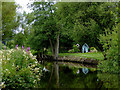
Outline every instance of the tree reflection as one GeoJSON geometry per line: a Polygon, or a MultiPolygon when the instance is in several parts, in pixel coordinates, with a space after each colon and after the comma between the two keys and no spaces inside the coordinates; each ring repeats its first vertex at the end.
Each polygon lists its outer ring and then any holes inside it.
{"type": "Polygon", "coordinates": [[[59,81],[61,89],[62,88],[97,88],[98,87],[97,76],[97,72],[88,71],[90,72],[85,74],[82,72],[82,68],[76,68],[72,67],[74,68],[69,68],[66,66],[63,67],[60,67],[60,70],[62,71],[59,72],[60,76],[60,81],[59,81]],[[79,73],[75,73],[78,71],[79,69],[79,73]]]}
{"type": "Polygon", "coordinates": [[[59,67],[57,62],[54,63],[55,71],[56,83],[56,87],[59,88],[59,67]]]}
{"type": "MultiPolygon", "coordinates": [[[[55,75],[56,83],[56,88],[59,88],[59,66],[57,62],[54,62],[51,72],[50,79],[49,78],[48,89],[50,86],[52,78],[54,78],[53,73],[55,75]]],[[[53,84],[53,83],[52,82],[52,84],[53,84]]]]}
{"type": "Polygon", "coordinates": [[[87,69],[89,68],[82,68],[82,72],[85,74],[87,74],[89,70],[87,69]]]}
{"type": "MultiPolygon", "coordinates": [[[[82,68],[75,67],[71,67],[61,64],[63,65],[60,65],[56,62],[52,62],[54,63],[49,64],[51,63],[46,64],[47,67],[46,68],[51,71],[49,72],[45,72],[45,77],[44,75],[41,79],[41,82],[40,83],[42,88],[47,88],[45,87],[50,88],[94,88],[98,89],[105,88],[117,88],[118,86],[118,75],[116,74],[102,73],[94,70],[97,70],[92,68],[93,69],[88,68],[89,72],[85,74],[82,72],[82,68]]],[[[84,68],[86,68],[85,66],[84,68]]]]}

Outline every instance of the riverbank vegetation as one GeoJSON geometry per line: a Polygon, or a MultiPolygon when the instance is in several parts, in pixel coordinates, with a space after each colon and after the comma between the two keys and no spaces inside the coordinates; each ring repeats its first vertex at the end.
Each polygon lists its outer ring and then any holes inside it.
{"type": "Polygon", "coordinates": [[[2,69],[3,67],[2,72],[2,88],[7,88],[5,89],[14,88],[30,88],[39,87],[40,78],[42,75],[42,67],[39,63],[36,58],[36,56],[33,56],[31,52],[30,51],[26,51],[22,49],[18,48],[17,49],[3,50],[0,51],[0,56],[2,59],[2,69]]]}
{"type": "Polygon", "coordinates": [[[99,60],[103,60],[104,58],[103,54],[100,52],[95,53],[97,52],[93,53],[60,53],[59,56],[73,56],[78,57],[89,58],[99,60]]]}
{"type": "Polygon", "coordinates": [[[68,2],[56,2],[58,3],[50,2],[34,2],[28,5],[32,12],[28,13],[25,12],[23,13],[18,12],[17,9],[21,7],[13,2],[3,2],[2,5],[2,33],[0,30],[0,40],[0,50],[1,56],[0,56],[2,64],[3,70],[3,81],[6,85],[6,87],[26,87],[30,88],[35,87],[39,87],[37,83],[39,82],[37,77],[40,77],[39,74],[41,75],[41,66],[37,61],[34,55],[36,55],[38,60],[45,55],[50,55],[54,58],[52,59],[56,59],[60,56],[73,56],[80,57],[91,58],[101,61],[98,65],[98,69],[99,69],[103,72],[118,73],[120,72],[119,61],[119,52],[120,48],[119,45],[120,41],[118,33],[120,33],[120,14],[119,16],[120,10],[120,2],[115,2],[111,3],[107,2],[76,2],[72,3],[68,2]],[[86,42],[89,47],[88,53],[82,53],[82,47],[86,42]],[[33,73],[39,68],[39,73],[33,73]],[[23,50],[24,47],[27,50],[23,50]],[[19,47],[20,49],[16,49],[19,47]]]}

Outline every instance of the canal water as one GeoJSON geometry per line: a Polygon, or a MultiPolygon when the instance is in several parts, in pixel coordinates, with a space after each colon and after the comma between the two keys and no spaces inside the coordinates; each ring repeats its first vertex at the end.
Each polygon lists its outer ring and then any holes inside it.
{"type": "Polygon", "coordinates": [[[118,76],[117,74],[103,73],[102,72],[97,70],[97,66],[93,65],[85,65],[77,63],[61,62],[44,62],[43,75],[42,75],[40,84],[41,88],[97,88],[95,89],[100,88],[98,89],[105,88],[118,88],[118,76]]]}

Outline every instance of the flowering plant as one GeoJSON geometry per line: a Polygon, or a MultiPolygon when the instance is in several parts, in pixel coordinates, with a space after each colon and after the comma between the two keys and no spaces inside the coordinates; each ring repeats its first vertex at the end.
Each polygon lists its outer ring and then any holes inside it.
{"type": "Polygon", "coordinates": [[[17,47],[17,50],[13,49],[7,50],[0,50],[0,55],[2,59],[1,62],[2,60],[2,68],[3,66],[2,75],[2,82],[4,83],[3,86],[5,88],[30,88],[39,87],[39,86],[38,82],[39,83],[42,70],[42,66],[40,65],[36,59],[36,56],[33,56],[31,52],[29,50],[29,54],[24,50],[23,49],[21,53],[21,49],[17,47]]]}
{"type": "Polygon", "coordinates": [[[18,45],[18,43],[15,48],[17,49],[18,45]]]}

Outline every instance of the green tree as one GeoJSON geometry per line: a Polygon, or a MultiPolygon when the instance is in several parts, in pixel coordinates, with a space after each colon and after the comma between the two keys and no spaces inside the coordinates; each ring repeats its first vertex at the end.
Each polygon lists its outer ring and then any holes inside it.
{"type": "Polygon", "coordinates": [[[15,2],[2,2],[2,39],[3,41],[10,40],[13,38],[15,30],[19,25],[18,21],[20,20],[18,18],[17,20],[16,12],[17,4],[16,6],[15,2]]]}
{"type": "Polygon", "coordinates": [[[70,3],[66,2],[68,3],[57,3],[58,8],[57,12],[58,11],[60,15],[59,19],[62,21],[63,21],[63,25],[64,31],[65,31],[76,41],[74,42],[81,44],[79,45],[83,45],[86,41],[87,42],[89,46],[94,46],[99,48],[102,49],[102,45],[99,42],[98,38],[100,34],[103,34],[106,28],[110,28],[111,29],[115,24],[115,16],[110,12],[115,12],[114,6],[115,8],[116,4],[117,3],[106,3],[100,2],[102,3],[95,2],[91,2],[83,3],[85,2],[75,3],[70,3]]]}
{"type": "Polygon", "coordinates": [[[24,45],[26,48],[28,45],[28,39],[31,34],[31,26],[28,24],[26,19],[28,18],[26,18],[27,16],[26,12],[22,13],[24,14],[19,13],[20,23],[19,21],[19,26],[17,32],[19,32],[14,35],[15,45],[17,44],[22,45],[24,45]],[[21,29],[22,30],[19,29],[20,27],[21,29]]]}
{"type": "Polygon", "coordinates": [[[111,33],[110,30],[106,30],[105,34],[100,36],[100,41],[103,45],[104,52],[106,56],[106,59],[108,60],[101,61],[98,66],[103,72],[109,72],[118,73],[120,71],[118,65],[118,32],[119,28],[118,30],[119,25],[119,24],[111,30],[113,30],[111,33]]]}
{"type": "Polygon", "coordinates": [[[25,45],[25,37],[23,33],[21,32],[19,32],[16,36],[15,34],[14,40],[14,44],[17,45],[17,44],[21,46],[24,45],[25,45]]]}
{"type": "Polygon", "coordinates": [[[104,51],[104,53],[106,60],[100,62],[98,66],[103,72],[107,72],[118,73],[120,72],[119,65],[119,31],[120,33],[119,29],[120,25],[119,19],[120,20],[118,12],[119,14],[120,10],[120,3],[117,3],[116,7],[115,8],[116,12],[110,12],[116,17],[115,20],[115,25],[116,23],[115,28],[114,26],[111,30],[109,29],[105,30],[104,34],[99,36],[101,37],[99,38],[101,43],[102,43],[104,51]]]}
{"type": "Polygon", "coordinates": [[[57,18],[55,14],[55,10],[54,3],[52,2],[35,2],[32,4],[33,12],[34,13],[29,14],[28,17],[30,16],[32,17],[32,14],[35,14],[33,15],[36,16],[32,18],[35,18],[33,19],[28,20],[28,23],[34,21],[33,25],[32,26],[33,30],[34,30],[32,35],[30,39],[28,40],[32,41],[30,43],[34,49],[36,49],[38,51],[43,51],[43,48],[48,48],[50,46],[52,50],[52,54],[55,59],[57,59],[59,51],[59,40],[61,25],[56,22],[57,21],[56,17],[57,18]]]}

